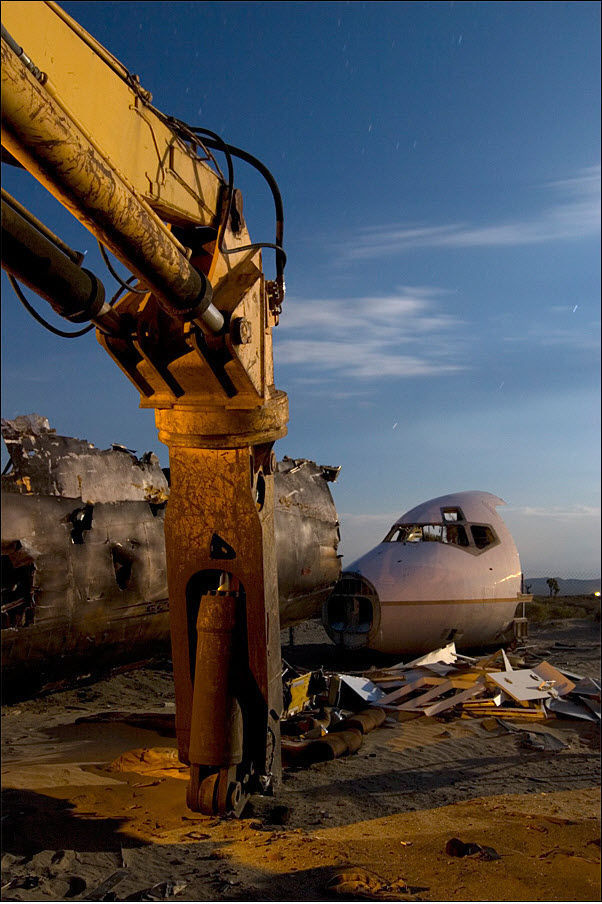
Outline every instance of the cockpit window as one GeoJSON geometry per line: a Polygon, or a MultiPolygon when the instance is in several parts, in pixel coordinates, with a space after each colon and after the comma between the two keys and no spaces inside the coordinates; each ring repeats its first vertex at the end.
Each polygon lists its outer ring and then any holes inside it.
{"type": "Polygon", "coordinates": [[[445,533],[445,539],[442,541],[453,545],[457,545],[463,547],[467,547],[469,543],[465,528],[463,525],[449,525],[444,529],[445,533]]]}
{"type": "Polygon", "coordinates": [[[492,529],[485,525],[471,525],[471,529],[474,543],[478,549],[484,549],[497,541],[497,538],[492,529]]]}
{"type": "Polygon", "coordinates": [[[383,542],[420,542],[422,539],[422,529],[420,526],[410,525],[395,525],[388,533],[383,542]]]}
{"type": "Polygon", "coordinates": [[[468,547],[469,543],[465,528],[459,524],[426,524],[422,525],[395,525],[385,538],[384,542],[400,542],[404,543],[435,542],[463,547],[468,547]]]}
{"type": "Polygon", "coordinates": [[[444,522],[452,522],[463,521],[465,520],[461,509],[457,508],[450,508],[448,509],[441,509],[442,513],[444,522]]]}

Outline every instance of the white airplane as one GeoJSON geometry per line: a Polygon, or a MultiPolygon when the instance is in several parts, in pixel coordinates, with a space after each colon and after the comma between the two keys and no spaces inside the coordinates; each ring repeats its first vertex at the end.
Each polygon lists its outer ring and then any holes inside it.
{"type": "Polygon", "coordinates": [[[518,552],[511,535],[495,508],[505,501],[487,492],[468,491],[435,498],[408,511],[394,524],[383,541],[345,569],[332,594],[323,606],[323,621],[326,631],[334,642],[347,649],[365,648],[395,654],[427,652],[452,641],[460,648],[483,646],[507,639],[512,630],[517,606],[533,598],[521,593],[522,577],[518,552]]]}

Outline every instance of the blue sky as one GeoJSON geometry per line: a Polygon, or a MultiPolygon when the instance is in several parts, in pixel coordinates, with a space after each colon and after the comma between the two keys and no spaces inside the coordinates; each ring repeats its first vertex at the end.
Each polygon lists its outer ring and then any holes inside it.
{"type": "MultiPolygon", "coordinates": [[[[517,541],[525,573],[532,576],[590,577],[600,575],[599,420],[599,252],[600,146],[599,5],[592,2],[230,3],[98,2],[62,5],[135,73],[163,111],[214,130],[262,159],[274,172],[284,197],[288,295],[275,339],[277,385],[290,393],[289,437],[277,444],[276,452],[343,466],[333,492],[341,518],[345,564],[379,541],[393,519],[422,500],[457,490],[486,489],[509,503],[502,513],[517,541]]],[[[22,312],[3,276],[3,416],[34,411],[47,415],[58,431],[84,436],[103,448],[118,440],[139,451],[155,448],[167,465],[167,454],[156,438],[152,412],[137,410],[137,395],[90,335],[72,343],[49,336],[22,312]]],[[[86,264],[111,285],[92,238],[22,172],[3,172],[4,186],[75,247],[88,252],[86,264]]],[[[254,240],[273,240],[272,202],[260,181],[241,164],[236,179],[245,196],[245,216],[254,240]]],[[[265,253],[265,270],[273,273],[272,255],[265,253]]]]}

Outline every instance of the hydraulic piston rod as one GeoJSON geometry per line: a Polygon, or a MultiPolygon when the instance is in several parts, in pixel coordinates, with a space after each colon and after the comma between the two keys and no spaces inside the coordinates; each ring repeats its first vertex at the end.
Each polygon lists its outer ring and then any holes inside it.
{"type": "Polygon", "coordinates": [[[80,267],[60,248],[27,219],[6,199],[1,201],[2,225],[2,265],[4,269],[49,302],[58,314],[75,323],[91,320],[104,331],[119,333],[120,320],[118,316],[105,301],[104,285],[88,270],[80,267]]]}
{"type": "Polygon", "coordinates": [[[192,266],[158,217],[130,187],[127,182],[102,156],[94,145],[47,89],[24,64],[7,42],[2,37],[2,142],[9,152],[31,172],[154,293],[158,301],[170,316],[180,320],[192,320],[207,332],[220,332],[224,322],[222,315],[212,303],[212,289],[206,277],[192,266]]]}

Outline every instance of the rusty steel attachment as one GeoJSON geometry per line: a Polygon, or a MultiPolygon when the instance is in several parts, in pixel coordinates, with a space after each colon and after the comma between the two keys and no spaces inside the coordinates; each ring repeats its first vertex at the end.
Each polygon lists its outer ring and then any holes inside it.
{"type": "Polygon", "coordinates": [[[211,813],[233,810],[230,798],[232,789],[241,786],[240,801],[251,791],[268,787],[280,774],[279,719],[282,708],[280,670],[278,595],[273,519],[274,493],[269,443],[262,446],[230,449],[206,449],[181,446],[171,449],[171,491],[165,519],[174,675],[176,692],[176,729],[181,759],[191,764],[191,783],[188,796],[189,807],[206,812],[207,800],[211,799],[211,813]],[[212,783],[219,773],[219,792],[212,783]]]}
{"type": "MultiPolygon", "coordinates": [[[[239,816],[248,798],[249,775],[240,774],[238,769],[243,761],[244,732],[243,711],[240,700],[245,690],[244,673],[237,673],[247,657],[242,634],[244,610],[241,605],[244,601],[240,593],[220,588],[201,597],[197,622],[197,640],[194,667],[194,685],[191,714],[191,730],[189,736],[190,781],[187,792],[187,802],[190,809],[217,814],[229,811],[239,816]],[[223,718],[215,721],[214,713],[223,713],[223,718]]],[[[224,574],[220,576],[221,588],[229,584],[229,576],[224,574]]]]}
{"type": "Polygon", "coordinates": [[[251,244],[237,195],[232,206],[227,201],[234,189],[197,154],[199,140],[151,106],[150,96],[127,71],[55,3],[3,2],[2,69],[2,144],[10,156],[28,170],[139,279],[137,290],[126,293],[110,310],[118,330],[96,330],[99,342],[140,392],[141,407],[154,408],[159,436],[170,452],[171,488],[165,519],[166,550],[180,759],[192,766],[188,805],[204,813],[239,813],[250,790],[270,788],[280,773],[279,724],[281,697],[277,576],[274,543],[274,441],[287,433],[288,397],[274,387],[271,329],[276,325],[282,300],[264,280],[259,246],[251,244]],[[230,208],[239,216],[223,216],[230,208]]]}

